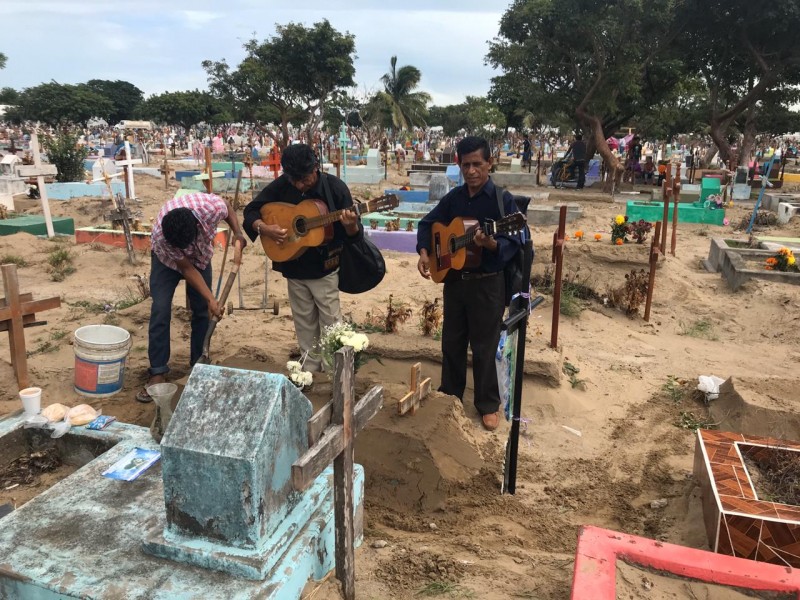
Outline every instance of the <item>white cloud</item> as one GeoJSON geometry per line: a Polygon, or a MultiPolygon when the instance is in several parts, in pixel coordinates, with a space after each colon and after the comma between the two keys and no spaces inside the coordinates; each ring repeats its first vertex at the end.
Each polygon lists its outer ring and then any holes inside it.
{"type": "Polygon", "coordinates": [[[202,29],[213,22],[224,17],[223,14],[209,11],[191,10],[183,10],[178,12],[184,22],[185,26],[191,29],[202,29]]]}

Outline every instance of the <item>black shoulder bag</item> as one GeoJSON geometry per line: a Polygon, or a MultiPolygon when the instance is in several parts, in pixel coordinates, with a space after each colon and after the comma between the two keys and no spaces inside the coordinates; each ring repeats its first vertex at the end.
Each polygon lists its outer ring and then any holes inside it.
{"type": "MultiPolygon", "coordinates": [[[[339,268],[339,291],[350,294],[360,294],[375,288],[382,280],[386,273],[385,261],[379,249],[363,233],[354,240],[346,239],[341,250],[339,268]]],[[[330,211],[336,210],[326,174],[320,173],[324,195],[330,211]]]]}
{"type": "MultiPolygon", "coordinates": [[[[533,250],[532,245],[526,243],[530,238],[530,233],[526,224],[520,235],[522,246],[504,266],[505,290],[505,306],[509,306],[513,297],[518,294],[530,295],[530,275],[533,258],[533,250]]],[[[514,195],[514,200],[519,211],[525,214],[531,197],[514,195]]],[[[501,187],[495,186],[500,218],[506,217],[503,199],[504,191],[501,187]]]]}

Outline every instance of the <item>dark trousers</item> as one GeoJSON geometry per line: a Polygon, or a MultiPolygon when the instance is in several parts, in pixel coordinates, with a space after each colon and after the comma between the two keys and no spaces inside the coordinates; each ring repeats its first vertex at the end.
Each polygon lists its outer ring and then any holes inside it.
{"type": "Polygon", "coordinates": [[[574,160],[574,167],[577,171],[577,189],[582,189],[585,184],[585,160],[574,160]]]}
{"type": "Polygon", "coordinates": [[[467,280],[460,279],[446,282],[444,286],[444,319],[442,337],[442,376],[439,391],[456,396],[462,400],[466,384],[467,348],[471,346],[473,359],[474,403],[479,415],[490,414],[499,411],[500,401],[495,360],[504,310],[504,298],[505,290],[503,272],[490,277],[467,280]]]}
{"type": "MultiPolygon", "coordinates": [[[[148,352],[150,364],[149,374],[154,375],[162,375],[169,372],[170,344],[170,325],[174,292],[183,275],[179,272],[166,266],[158,260],[155,254],[151,253],[150,287],[152,302],[149,326],[149,339],[148,352]]],[[[192,316],[191,321],[190,364],[192,365],[201,357],[203,343],[209,324],[208,304],[197,290],[187,284],[188,295],[192,316]]],[[[200,272],[207,285],[211,288],[212,272],[211,262],[207,267],[200,272]]]]}

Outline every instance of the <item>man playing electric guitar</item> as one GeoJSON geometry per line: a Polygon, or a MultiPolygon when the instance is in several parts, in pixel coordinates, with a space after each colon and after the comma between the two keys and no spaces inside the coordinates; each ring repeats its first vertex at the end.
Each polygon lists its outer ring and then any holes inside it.
{"type": "MultiPolygon", "coordinates": [[[[354,241],[364,234],[356,211],[344,210],[340,221],[333,224],[333,240],[321,246],[309,248],[296,258],[283,262],[273,262],[273,268],[287,279],[289,299],[296,333],[301,353],[309,353],[304,368],[312,372],[321,370],[321,360],[314,350],[323,328],[341,319],[338,283],[338,268],[342,244],[347,240],[354,241]]],[[[275,202],[297,204],[307,199],[319,199],[328,204],[322,178],[325,177],[334,207],[339,211],[353,206],[352,196],[346,184],[336,177],[321,173],[313,149],[304,143],[287,146],[281,158],[283,174],[267,186],[244,210],[244,229],[253,241],[260,236],[268,237],[279,246],[288,242],[287,229],[277,224],[264,223],[259,210],[265,203],[275,202]]]]}
{"type": "MultiPolygon", "coordinates": [[[[473,358],[474,403],[486,430],[493,431],[499,426],[500,400],[495,362],[505,304],[504,266],[521,247],[519,237],[499,235],[495,237],[486,235],[479,228],[472,242],[481,249],[481,265],[472,271],[451,269],[444,279],[444,319],[442,335],[442,370],[440,391],[462,399],[466,385],[467,347],[471,346],[473,358]]],[[[450,191],[418,225],[417,250],[419,254],[418,269],[423,278],[431,278],[431,261],[436,260],[431,247],[433,223],[449,223],[457,217],[476,219],[482,227],[488,219],[501,220],[495,186],[489,176],[492,161],[488,141],[478,137],[466,137],[457,144],[459,165],[465,184],[450,191]]],[[[503,196],[504,215],[518,212],[511,194],[506,191],[503,196]]]]}

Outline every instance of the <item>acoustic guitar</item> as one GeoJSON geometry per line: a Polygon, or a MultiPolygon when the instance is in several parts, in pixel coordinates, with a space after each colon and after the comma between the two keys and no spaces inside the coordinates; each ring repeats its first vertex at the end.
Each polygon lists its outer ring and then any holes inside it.
{"type": "Polygon", "coordinates": [[[432,253],[429,266],[431,279],[437,283],[442,283],[450,269],[460,270],[478,268],[481,262],[482,248],[473,243],[476,232],[482,229],[485,235],[492,236],[499,234],[517,232],[526,226],[526,218],[522,213],[516,212],[496,221],[487,220],[481,228],[477,220],[458,217],[454,219],[448,224],[436,223],[432,224],[432,253]]]}
{"type": "MultiPolygon", "coordinates": [[[[261,220],[267,224],[276,224],[288,230],[286,242],[280,245],[266,236],[261,236],[261,242],[268,257],[276,262],[284,262],[298,258],[307,248],[320,246],[333,238],[333,224],[341,219],[345,209],[329,212],[326,202],[315,199],[307,199],[296,205],[282,202],[269,202],[260,209],[261,220]]],[[[356,203],[348,209],[354,211],[359,216],[366,213],[388,211],[400,205],[396,195],[389,194],[361,203],[356,203]]]]}

